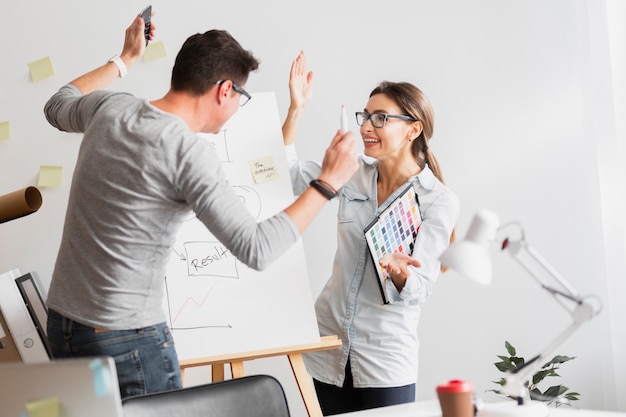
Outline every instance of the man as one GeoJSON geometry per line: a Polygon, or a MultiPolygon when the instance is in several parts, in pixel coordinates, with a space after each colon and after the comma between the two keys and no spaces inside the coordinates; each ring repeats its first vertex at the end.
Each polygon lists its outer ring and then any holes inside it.
{"type": "MultiPolygon", "coordinates": [[[[53,95],[44,108],[47,120],[59,130],[84,133],[72,182],[62,239],[48,295],[48,337],[55,357],[107,355],[115,358],[122,397],[181,387],[179,364],[162,306],[165,266],[178,229],[191,210],[238,259],[253,268],[261,269],[285,252],[297,239],[323,206],[357,169],[352,133],[337,133],[326,152],[319,180],[282,212],[260,223],[255,221],[226,180],[215,151],[207,141],[198,137],[197,132],[217,133],[250,95],[244,90],[249,73],[257,69],[258,61],[225,31],[214,30],[189,37],[178,53],[172,73],[170,89],[164,97],[150,102],[125,93],[101,90],[138,61],[145,50],[144,21],[138,16],[127,29],[122,53],[98,68],[76,79],[53,95]]],[[[155,26],[152,22],[149,38],[153,39],[155,26]]]]}

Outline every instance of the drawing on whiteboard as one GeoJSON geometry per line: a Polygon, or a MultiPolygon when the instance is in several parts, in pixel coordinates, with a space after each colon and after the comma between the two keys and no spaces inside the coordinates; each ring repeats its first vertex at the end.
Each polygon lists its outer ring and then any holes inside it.
{"type": "Polygon", "coordinates": [[[262,205],[261,198],[259,194],[254,188],[249,186],[238,185],[233,187],[235,192],[239,197],[247,208],[253,217],[258,220],[260,217],[262,210],[262,205]]]}
{"type": "Polygon", "coordinates": [[[174,251],[178,256],[181,261],[186,261],[187,265],[187,276],[191,277],[206,276],[233,278],[238,278],[237,267],[237,259],[218,241],[192,241],[183,243],[184,253],[174,251]]]}
{"type": "MultiPolygon", "coordinates": [[[[270,264],[262,271],[255,270],[239,260],[191,213],[182,224],[167,263],[163,303],[176,344],[179,358],[185,359],[303,344],[320,341],[306,270],[306,261],[300,240],[281,257],[270,264]]],[[[257,93],[249,104],[237,111],[220,133],[201,135],[211,144],[222,166],[225,177],[236,195],[255,219],[261,221],[279,212],[294,200],[286,159],[275,97],[274,93],[257,93]]]]}
{"type": "MultiPolygon", "coordinates": [[[[214,289],[219,285],[221,279],[239,279],[238,260],[222,243],[215,239],[195,215],[191,215],[185,222],[184,226],[199,233],[203,233],[204,239],[183,239],[182,244],[182,249],[173,248],[173,262],[185,262],[186,268],[186,275],[177,274],[173,279],[184,277],[191,279],[200,279],[204,280],[204,285],[196,284],[196,289],[192,295],[182,296],[182,302],[172,303],[172,293],[166,282],[166,297],[170,320],[170,326],[173,331],[186,331],[213,328],[232,329],[232,325],[228,323],[220,324],[211,324],[206,321],[213,321],[222,315],[208,314],[199,314],[198,312],[206,309],[206,303],[214,289]],[[209,285],[208,290],[203,287],[209,285]]],[[[253,187],[241,185],[237,185],[232,188],[254,218],[258,219],[262,211],[261,197],[253,187]]],[[[181,300],[181,296],[177,295],[177,299],[181,300]]]]}
{"type": "Polygon", "coordinates": [[[202,137],[208,140],[213,146],[221,162],[233,162],[230,158],[226,136],[227,129],[223,129],[217,134],[198,134],[202,137]]]}
{"type": "MultiPolygon", "coordinates": [[[[182,244],[182,249],[174,247],[172,250],[177,261],[186,262],[187,277],[200,277],[204,276],[230,278],[239,278],[237,267],[238,260],[231,254],[229,250],[216,239],[202,239],[184,240],[182,244]]],[[[261,198],[256,190],[252,187],[239,185],[241,186],[233,186],[234,191],[253,217],[258,220],[262,211],[262,205],[261,198]]],[[[185,222],[184,227],[195,228],[199,228],[212,237],[210,233],[193,213],[185,222]]]]}
{"type": "Polygon", "coordinates": [[[170,322],[169,326],[172,331],[194,330],[212,328],[222,328],[229,329],[233,327],[228,323],[222,324],[207,324],[198,322],[198,317],[194,314],[187,314],[183,315],[188,309],[202,309],[212,291],[218,283],[214,283],[201,300],[197,301],[194,297],[188,296],[175,313],[171,311],[172,304],[170,302],[170,290],[167,284],[167,277],[165,281],[167,303],[169,312],[170,322]]]}

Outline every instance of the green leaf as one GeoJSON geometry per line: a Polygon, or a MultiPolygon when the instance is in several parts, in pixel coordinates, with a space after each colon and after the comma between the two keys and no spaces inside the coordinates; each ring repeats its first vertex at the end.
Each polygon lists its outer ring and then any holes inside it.
{"type": "Polygon", "coordinates": [[[550,371],[548,370],[541,370],[539,371],[533,375],[532,381],[533,385],[535,385],[542,381],[545,377],[549,375],[550,371]]]}
{"type": "Polygon", "coordinates": [[[507,341],[505,341],[505,346],[510,356],[514,356],[516,355],[516,351],[514,347],[507,341]]]}
{"type": "Polygon", "coordinates": [[[516,368],[519,367],[523,366],[525,362],[525,360],[523,357],[519,357],[513,356],[512,358],[511,356],[511,361],[515,364],[516,368]]]}
{"type": "Polygon", "coordinates": [[[557,355],[549,362],[544,365],[543,368],[545,368],[553,364],[561,364],[567,362],[576,358],[577,357],[572,357],[561,355],[557,355]]]}
{"type": "Polygon", "coordinates": [[[500,386],[504,386],[506,382],[506,379],[504,378],[502,378],[498,381],[491,381],[493,382],[500,385],[500,386]]]}
{"type": "Polygon", "coordinates": [[[543,395],[539,389],[535,388],[529,390],[530,399],[532,400],[539,401],[546,401],[543,395]]]}
{"type": "Polygon", "coordinates": [[[570,392],[565,394],[565,398],[566,398],[571,401],[575,401],[580,399],[577,397],[581,395],[580,394],[576,392],[570,392]]]}
{"type": "Polygon", "coordinates": [[[494,364],[499,371],[504,372],[511,372],[511,371],[515,370],[515,366],[514,366],[509,363],[501,362],[499,362],[494,364]]]}
{"type": "Polygon", "coordinates": [[[494,364],[501,372],[505,372],[513,370],[515,367],[514,365],[511,361],[511,359],[505,356],[498,356],[501,360],[501,361],[494,364]]]}
{"type": "Polygon", "coordinates": [[[561,385],[555,385],[557,386],[552,386],[545,391],[544,394],[545,396],[555,398],[565,393],[569,388],[565,386],[561,385]]]}

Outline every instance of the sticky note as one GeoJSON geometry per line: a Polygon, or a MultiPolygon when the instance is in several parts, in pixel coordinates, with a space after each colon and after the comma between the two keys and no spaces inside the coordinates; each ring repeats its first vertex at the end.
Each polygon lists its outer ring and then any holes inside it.
{"type": "Polygon", "coordinates": [[[34,61],[28,64],[30,71],[31,77],[33,81],[38,81],[49,77],[54,75],[54,71],[50,57],[47,57],[34,61]]]}
{"type": "Polygon", "coordinates": [[[0,140],[4,140],[9,139],[10,135],[10,125],[8,121],[4,121],[6,122],[0,122],[0,140]]]}
{"type": "Polygon", "coordinates": [[[151,61],[162,58],[166,56],[166,52],[165,47],[163,41],[157,41],[147,46],[144,52],[144,59],[147,61],[151,61]]]}
{"type": "Polygon", "coordinates": [[[278,172],[272,157],[269,156],[249,162],[250,167],[255,183],[259,184],[275,180],[278,178],[278,172]]]}
{"type": "Polygon", "coordinates": [[[40,168],[38,183],[38,186],[45,187],[57,187],[61,186],[63,167],[61,166],[53,166],[41,165],[40,168]]]}
{"type": "Polygon", "coordinates": [[[111,373],[109,369],[105,367],[101,359],[98,358],[91,361],[89,366],[92,371],[93,382],[94,390],[96,397],[101,397],[105,396],[111,392],[113,388],[113,381],[111,373]]]}
{"type": "Polygon", "coordinates": [[[60,403],[59,398],[53,397],[43,399],[29,402],[26,405],[29,417],[58,417],[60,414],[60,403]]]}

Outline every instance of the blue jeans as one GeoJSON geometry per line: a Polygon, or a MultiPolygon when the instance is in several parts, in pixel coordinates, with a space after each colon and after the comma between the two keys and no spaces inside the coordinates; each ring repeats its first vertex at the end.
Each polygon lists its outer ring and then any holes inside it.
{"type": "Polygon", "coordinates": [[[53,358],[110,356],[114,359],[122,398],[141,394],[182,388],[182,381],[178,359],[170,330],[165,323],[139,329],[116,331],[101,331],[66,318],[51,309],[48,313],[47,333],[53,358]]]}

